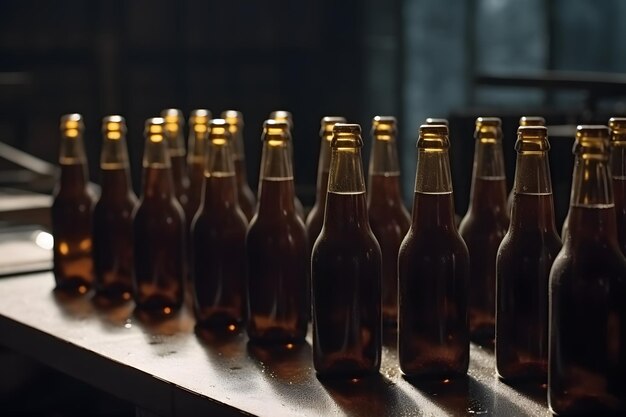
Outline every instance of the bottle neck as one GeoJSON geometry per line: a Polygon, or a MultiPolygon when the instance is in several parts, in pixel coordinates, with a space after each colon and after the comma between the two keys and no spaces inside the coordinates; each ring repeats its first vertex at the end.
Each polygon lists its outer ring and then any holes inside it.
{"type": "Polygon", "coordinates": [[[293,180],[293,173],[289,154],[290,150],[288,141],[271,139],[264,142],[263,146],[259,190],[259,204],[258,213],[259,217],[263,217],[268,216],[268,218],[280,216],[295,215],[294,199],[295,195],[293,180]]]}
{"type": "Polygon", "coordinates": [[[373,205],[397,205],[402,204],[402,199],[399,180],[400,172],[396,142],[389,136],[385,135],[380,137],[375,136],[372,149],[369,166],[369,182],[368,203],[370,207],[373,205]]]}
{"type": "Polygon", "coordinates": [[[324,134],[321,140],[320,153],[318,163],[316,194],[316,203],[324,204],[326,198],[326,194],[328,190],[328,180],[330,167],[331,153],[330,142],[332,138],[325,135],[324,134]]]}
{"type": "Polygon", "coordinates": [[[81,164],[86,165],[87,161],[83,143],[83,138],[81,134],[75,137],[70,137],[62,136],[59,157],[59,163],[62,165],[68,165],[81,164]]]}
{"type": "Polygon", "coordinates": [[[469,211],[486,211],[494,213],[504,213],[507,218],[506,211],[506,182],[502,144],[500,140],[485,138],[480,138],[476,140],[471,189],[470,205],[469,211]]]}
{"type": "Polygon", "coordinates": [[[533,230],[538,227],[544,231],[556,231],[551,182],[547,152],[543,151],[520,151],[517,156],[514,189],[514,199],[511,215],[511,228],[517,230],[533,230]]]}
{"type": "Polygon", "coordinates": [[[131,187],[130,174],[128,165],[120,164],[113,166],[111,165],[103,166],[101,170],[101,198],[109,200],[122,200],[126,199],[129,193],[132,193],[131,187]]]}
{"type": "Polygon", "coordinates": [[[204,206],[205,210],[210,207],[235,207],[237,204],[237,187],[235,177],[235,170],[228,140],[224,138],[209,140],[206,156],[205,170],[204,174],[205,180],[205,191],[203,195],[204,206]]]}
{"type": "Polygon", "coordinates": [[[60,164],[60,178],[58,186],[58,192],[69,194],[78,193],[83,193],[87,186],[88,182],[88,176],[86,163],[77,161],[69,164],[65,163],[60,164]]]}
{"type": "Polygon", "coordinates": [[[452,187],[450,163],[447,149],[433,149],[427,148],[418,150],[415,187],[415,198],[412,216],[413,227],[448,226],[454,229],[454,208],[452,196],[452,187]],[[437,199],[438,206],[435,211],[425,200],[428,199],[437,199]]]}
{"type": "Polygon", "coordinates": [[[197,132],[192,128],[189,133],[188,145],[187,162],[190,166],[195,164],[204,163],[207,145],[206,144],[207,140],[206,133],[197,132]]]}
{"type": "Polygon", "coordinates": [[[143,177],[143,198],[150,198],[169,199],[174,198],[173,185],[169,152],[167,143],[163,140],[153,141],[148,138],[145,145],[143,161],[144,174],[143,177]]]}
{"type": "Polygon", "coordinates": [[[329,229],[365,228],[369,229],[369,224],[365,192],[365,185],[360,148],[333,148],[331,152],[331,158],[326,206],[324,218],[324,228],[329,229]]]}
{"type": "Polygon", "coordinates": [[[612,142],[611,152],[610,159],[611,174],[614,179],[621,180],[626,180],[626,137],[624,140],[616,141],[612,142]]]}

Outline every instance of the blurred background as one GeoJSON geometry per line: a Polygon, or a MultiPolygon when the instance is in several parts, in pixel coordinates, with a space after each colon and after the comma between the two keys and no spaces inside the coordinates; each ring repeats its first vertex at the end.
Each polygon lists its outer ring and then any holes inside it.
{"type": "MultiPolygon", "coordinates": [[[[473,124],[476,116],[502,116],[508,183],[512,183],[515,159],[513,145],[519,116],[540,114],[547,119],[552,145],[551,160],[558,228],[567,210],[572,164],[571,146],[576,123],[607,123],[609,117],[626,114],[626,2],[620,0],[449,0],[369,0],[229,1],[171,0],[0,1],[0,225],[8,231],[0,236],[0,245],[10,240],[16,224],[35,223],[46,226],[59,143],[58,122],[63,113],[82,112],[87,126],[85,138],[92,180],[97,183],[101,117],[119,113],[127,118],[133,181],[136,192],[140,187],[143,121],[168,107],[180,107],[187,116],[193,108],[208,108],[216,115],[229,108],[241,110],[246,118],[245,139],[250,184],[256,188],[260,158],[261,124],[272,110],[285,109],[294,113],[294,140],[297,192],[305,205],[313,204],[319,141],[319,120],[326,115],[340,115],[362,125],[367,145],[372,116],[393,115],[399,119],[399,140],[405,198],[410,205],[414,178],[416,129],[426,117],[445,117],[450,120],[456,211],[463,216],[467,207],[474,145],[473,124]]],[[[1,387],[2,399],[16,387],[1,387]]]]}

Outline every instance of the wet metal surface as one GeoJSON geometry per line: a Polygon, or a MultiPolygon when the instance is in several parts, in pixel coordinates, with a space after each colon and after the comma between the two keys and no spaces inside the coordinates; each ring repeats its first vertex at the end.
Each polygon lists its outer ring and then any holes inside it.
{"type": "Polygon", "coordinates": [[[397,366],[395,347],[386,345],[384,351],[380,377],[359,380],[321,383],[314,374],[310,341],[305,345],[271,349],[249,346],[243,334],[220,338],[194,332],[194,322],[187,310],[167,321],[148,323],[136,319],[132,304],[105,309],[95,306],[88,297],[63,299],[52,293],[54,281],[51,273],[0,279],[0,343],[155,413],[162,416],[216,413],[227,415],[247,414],[277,416],[338,415],[391,416],[549,416],[543,389],[518,391],[497,380],[494,374],[494,357],[490,350],[472,346],[469,376],[459,380],[427,382],[409,382],[403,378],[397,366]]]}

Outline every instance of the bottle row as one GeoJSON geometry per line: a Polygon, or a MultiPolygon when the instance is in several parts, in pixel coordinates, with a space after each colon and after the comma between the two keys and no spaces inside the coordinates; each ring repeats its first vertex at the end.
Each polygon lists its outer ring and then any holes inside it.
{"type": "Polygon", "coordinates": [[[102,192],[96,204],[87,187],[86,164],[82,141],[83,121],[77,113],[61,118],[61,176],[52,207],[55,277],[58,291],[85,293],[93,284],[98,299],[112,302],[134,299],[139,314],[167,317],[181,308],[187,289],[191,295],[198,327],[222,334],[246,329],[251,343],[290,344],[303,342],[312,318],[314,366],[320,377],[360,377],[379,371],[383,330],[397,329],[400,368],[408,378],[446,378],[467,373],[470,341],[495,345],[497,373],[504,381],[546,384],[551,411],[564,415],[580,412],[626,412],[626,208],[623,197],[626,189],[626,119],[612,118],[608,126],[578,126],[573,150],[575,161],[570,208],[561,239],[556,231],[548,157],[550,147],[543,118],[522,117],[516,142],[517,162],[513,189],[507,200],[500,119],[484,117],[476,119],[474,164],[469,209],[459,226],[455,223],[447,121],[432,118],[419,128],[414,200],[411,217],[401,201],[395,118],[378,116],[372,121],[372,149],[367,193],[362,164],[360,127],[340,117],[322,118],[316,203],[306,218],[294,191],[290,112],[274,112],[264,124],[258,203],[245,179],[241,113],[227,111],[217,120],[206,110],[195,110],[190,117],[189,151],[186,155],[180,110],[170,109],[146,121],[142,196],[137,200],[130,187],[124,118],[112,115],[103,119],[102,192]]]}

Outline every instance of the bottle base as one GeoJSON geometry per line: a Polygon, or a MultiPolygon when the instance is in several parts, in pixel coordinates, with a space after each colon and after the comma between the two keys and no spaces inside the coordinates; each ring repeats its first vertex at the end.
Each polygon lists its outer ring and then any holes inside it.
{"type": "Polygon", "coordinates": [[[65,277],[61,279],[56,278],[56,285],[54,291],[57,293],[66,295],[71,296],[78,296],[86,294],[90,290],[92,285],[91,282],[80,276],[76,276],[74,277],[65,277]]]}

